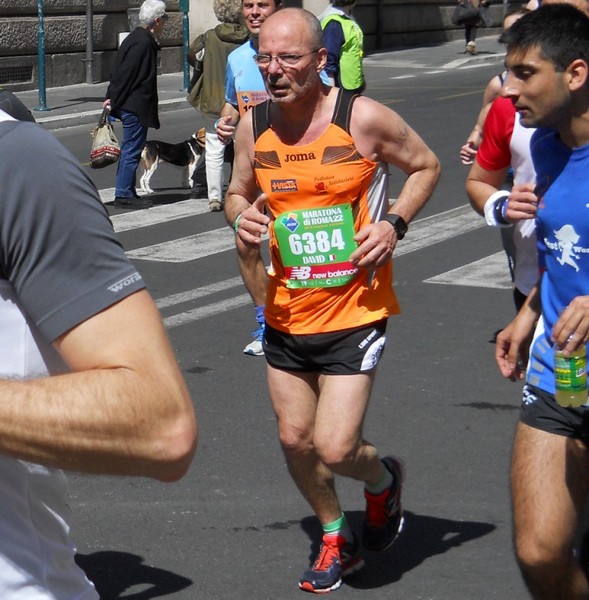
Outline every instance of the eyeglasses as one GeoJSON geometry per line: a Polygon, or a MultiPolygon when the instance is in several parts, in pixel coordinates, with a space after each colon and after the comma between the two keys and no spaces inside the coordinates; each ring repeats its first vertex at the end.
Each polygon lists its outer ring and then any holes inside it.
{"type": "Polygon", "coordinates": [[[271,64],[273,60],[276,60],[279,66],[284,67],[294,66],[304,57],[317,53],[319,50],[315,50],[308,53],[302,54],[281,54],[274,56],[266,54],[258,54],[254,56],[254,60],[260,67],[267,67],[271,64]]]}

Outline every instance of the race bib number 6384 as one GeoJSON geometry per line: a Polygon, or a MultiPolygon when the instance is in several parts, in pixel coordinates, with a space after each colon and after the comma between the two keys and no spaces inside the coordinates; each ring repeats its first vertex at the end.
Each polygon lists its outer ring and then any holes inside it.
{"type": "Polygon", "coordinates": [[[352,210],[350,203],[322,208],[294,210],[280,214],[273,225],[289,288],[320,287],[333,287],[345,285],[354,278],[358,270],[347,260],[357,246],[353,238],[355,234],[352,210]]]}

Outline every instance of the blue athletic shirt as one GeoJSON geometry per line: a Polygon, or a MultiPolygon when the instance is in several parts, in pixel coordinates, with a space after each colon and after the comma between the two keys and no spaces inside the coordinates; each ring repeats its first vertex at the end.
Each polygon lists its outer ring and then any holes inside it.
{"type": "MultiPolygon", "coordinates": [[[[226,101],[237,108],[241,117],[252,107],[268,99],[264,81],[259,69],[253,58],[257,53],[250,39],[229,54],[226,68],[225,85],[225,97],[226,101]]],[[[325,84],[330,85],[329,78],[323,70],[320,77],[325,84]]]]}
{"type": "Polygon", "coordinates": [[[539,199],[536,225],[540,266],[544,269],[541,284],[541,299],[542,315],[535,332],[527,375],[528,383],[554,394],[554,365],[551,333],[560,313],[577,296],[589,295],[589,145],[571,149],[562,143],[557,132],[553,130],[537,130],[531,140],[531,151],[537,178],[537,188],[539,199]]]}
{"type": "Polygon", "coordinates": [[[237,107],[241,117],[250,108],[268,99],[263,79],[259,69],[253,58],[257,54],[250,39],[242,45],[230,53],[227,64],[225,81],[226,101],[237,107]]]}

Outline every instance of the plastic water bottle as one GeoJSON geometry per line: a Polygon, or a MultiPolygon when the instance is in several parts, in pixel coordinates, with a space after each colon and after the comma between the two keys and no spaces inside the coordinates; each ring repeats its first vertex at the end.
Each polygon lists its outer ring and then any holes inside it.
{"type": "Polygon", "coordinates": [[[565,407],[578,407],[588,402],[587,371],[586,347],[584,343],[579,349],[573,352],[570,356],[565,356],[555,345],[554,350],[555,396],[556,400],[559,405],[565,407]]]}

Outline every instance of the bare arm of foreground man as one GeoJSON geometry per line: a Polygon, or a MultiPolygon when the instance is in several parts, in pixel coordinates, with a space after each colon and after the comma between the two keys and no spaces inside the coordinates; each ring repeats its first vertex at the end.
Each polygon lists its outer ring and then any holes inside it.
{"type": "Polygon", "coordinates": [[[53,467],[90,473],[146,476],[165,481],[177,480],[186,472],[196,448],[197,424],[190,397],[172,351],[158,311],[148,293],[142,289],[76,326],[55,341],[54,345],[72,371],[66,374],[26,381],[0,380],[0,454],[53,467]]]}

